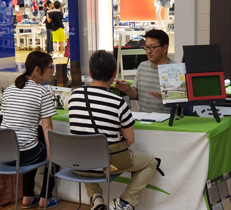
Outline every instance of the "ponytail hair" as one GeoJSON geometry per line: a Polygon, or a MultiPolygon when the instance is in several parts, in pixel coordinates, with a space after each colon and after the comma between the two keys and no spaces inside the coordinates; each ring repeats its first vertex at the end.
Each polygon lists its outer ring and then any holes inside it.
{"type": "Polygon", "coordinates": [[[24,88],[25,84],[27,81],[27,79],[26,72],[22,74],[15,79],[15,86],[20,89],[24,88]]]}
{"type": "Polygon", "coordinates": [[[41,70],[41,74],[42,76],[45,70],[53,60],[51,56],[49,54],[42,52],[38,51],[34,51],[28,54],[30,55],[27,56],[25,64],[26,72],[16,78],[15,82],[15,86],[20,89],[24,88],[26,83],[28,79],[27,77],[30,77],[34,71],[36,67],[39,67],[41,70]]]}

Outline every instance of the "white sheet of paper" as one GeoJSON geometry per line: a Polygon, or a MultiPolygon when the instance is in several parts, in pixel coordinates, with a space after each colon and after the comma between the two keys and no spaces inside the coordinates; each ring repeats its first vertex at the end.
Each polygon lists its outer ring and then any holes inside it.
{"type": "Polygon", "coordinates": [[[170,114],[163,113],[159,113],[153,112],[149,114],[144,116],[142,119],[144,122],[145,120],[150,121],[161,122],[170,118],[170,114]]]}
{"type": "Polygon", "coordinates": [[[151,113],[141,112],[131,112],[134,120],[140,120],[145,116],[150,114],[151,113]]]}

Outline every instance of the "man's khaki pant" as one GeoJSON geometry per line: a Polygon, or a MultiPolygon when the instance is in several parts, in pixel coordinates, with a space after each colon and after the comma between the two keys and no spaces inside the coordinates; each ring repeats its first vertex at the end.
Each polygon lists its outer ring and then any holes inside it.
{"type": "MultiPolygon", "coordinates": [[[[135,207],[138,203],[138,199],[141,193],[143,188],[145,188],[148,183],[150,179],[155,173],[158,162],[157,163],[156,159],[148,154],[138,152],[130,151],[133,163],[133,167],[124,170],[120,170],[115,172],[110,173],[112,174],[116,174],[126,172],[135,172],[122,195],[121,196],[124,200],[128,202],[133,206],[135,207]]],[[[85,187],[86,187],[89,198],[90,198],[95,194],[101,194],[102,196],[102,189],[98,183],[85,183],[85,187]]],[[[99,173],[93,173],[76,171],[74,172],[80,175],[89,176],[95,177],[104,176],[104,173],[103,175],[99,173]]]]}

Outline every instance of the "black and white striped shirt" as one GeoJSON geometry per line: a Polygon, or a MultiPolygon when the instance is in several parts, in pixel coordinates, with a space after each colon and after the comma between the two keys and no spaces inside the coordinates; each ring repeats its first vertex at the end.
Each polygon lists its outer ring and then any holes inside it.
{"type": "Polygon", "coordinates": [[[18,138],[20,151],[25,151],[34,148],[38,143],[38,131],[37,131],[40,120],[44,118],[50,117],[57,114],[55,108],[54,103],[52,99],[50,91],[45,87],[37,84],[33,81],[29,80],[23,89],[19,89],[13,84],[8,87],[3,93],[2,110],[3,120],[1,126],[3,128],[10,128],[16,131],[17,137],[18,138]]]}
{"type": "MultiPolygon", "coordinates": [[[[120,97],[110,92],[106,88],[102,87],[90,86],[87,89],[88,97],[93,117],[100,134],[104,134],[107,138],[109,142],[115,142],[121,140],[121,135],[120,128],[127,128],[133,125],[134,123],[130,110],[126,102],[120,97]]],[[[95,132],[90,119],[88,111],[86,106],[84,94],[84,88],[79,88],[74,90],[70,98],[69,103],[69,112],[70,132],[73,134],[77,134],[81,135],[88,134],[94,134],[95,132]]]]}

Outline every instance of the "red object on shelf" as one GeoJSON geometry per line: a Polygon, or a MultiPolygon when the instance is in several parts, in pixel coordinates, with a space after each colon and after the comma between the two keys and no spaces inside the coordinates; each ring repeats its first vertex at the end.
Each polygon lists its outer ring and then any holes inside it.
{"type": "Polygon", "coordinates": [[[16,12],[16,15],[17,23],[20,23],[22,21],[23,17],[23,16],[22,12],[16,12]]]}

